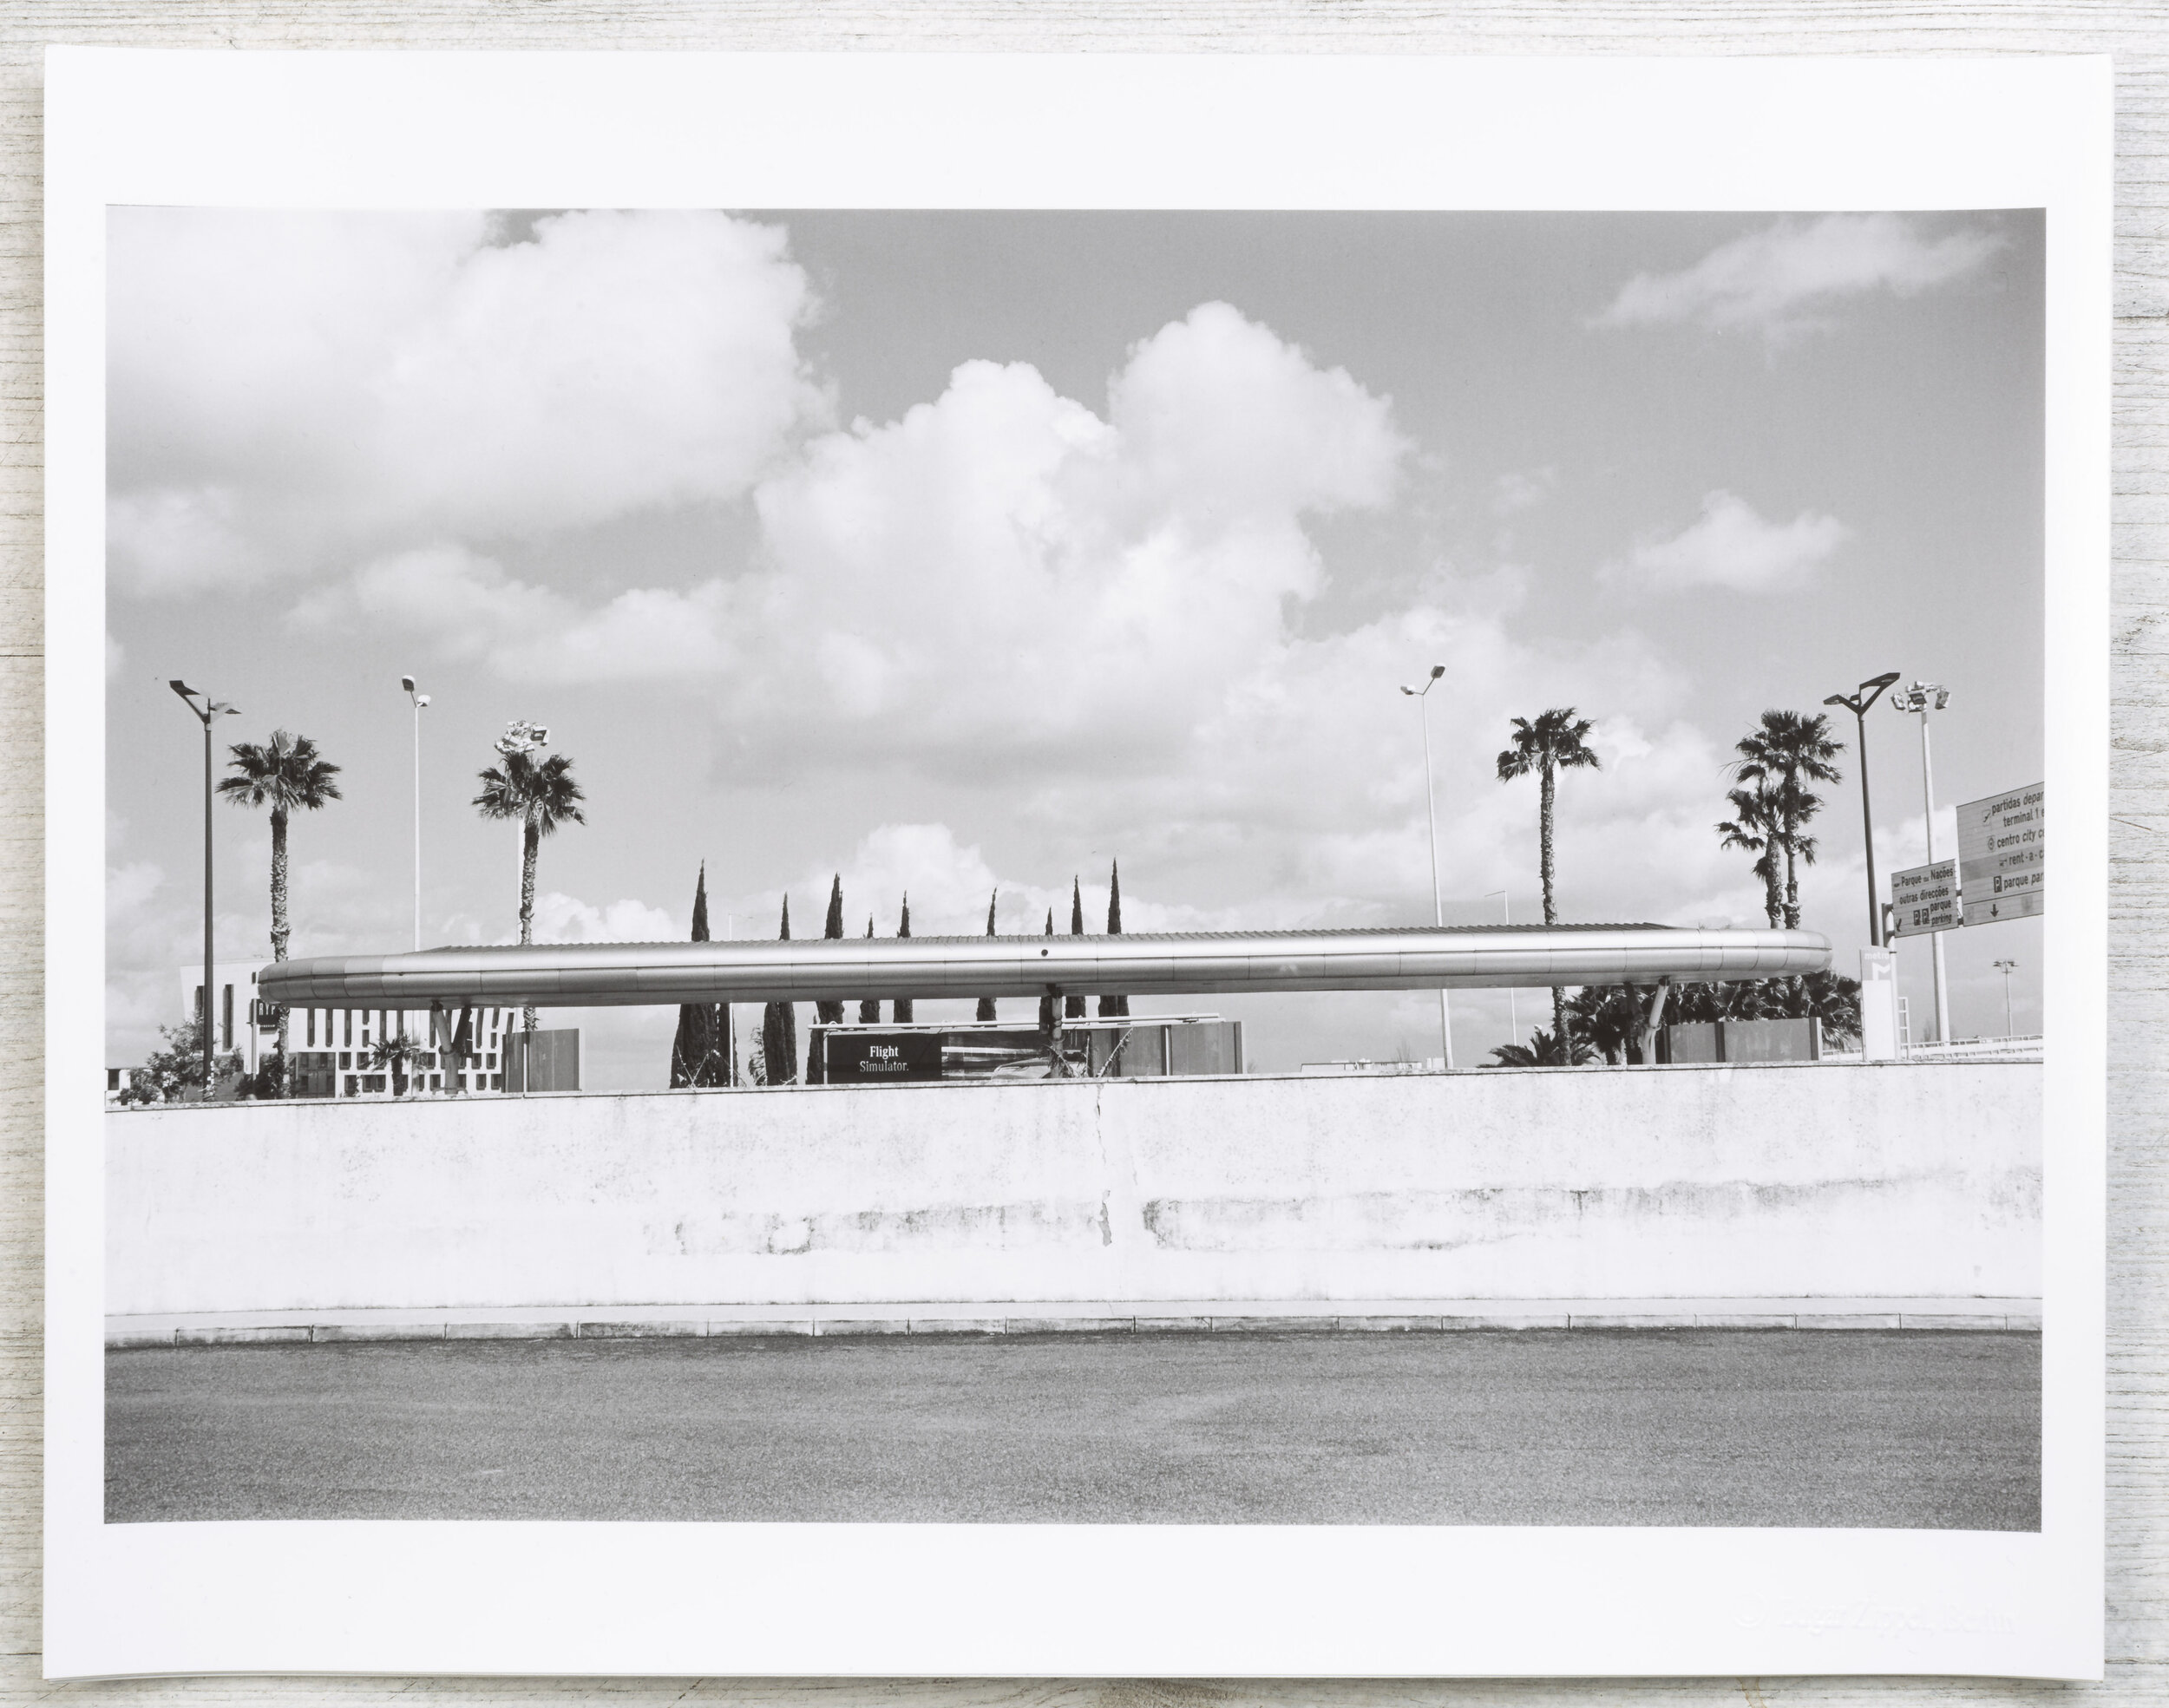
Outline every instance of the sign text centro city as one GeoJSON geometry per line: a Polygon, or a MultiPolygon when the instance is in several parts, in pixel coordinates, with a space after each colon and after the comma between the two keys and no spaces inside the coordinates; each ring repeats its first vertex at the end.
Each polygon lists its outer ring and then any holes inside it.
{"type": "Polygon", "coordinates": [[[1957,811],[1959,882],[1963,901],[1963,924],[1971,926],[2042,913],[2045,880],[2045,786],[2037,784],[1961,805],[1957,811]]]}

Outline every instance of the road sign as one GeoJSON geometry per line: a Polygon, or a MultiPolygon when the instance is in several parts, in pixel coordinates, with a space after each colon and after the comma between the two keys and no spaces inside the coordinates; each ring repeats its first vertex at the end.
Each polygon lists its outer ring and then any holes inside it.
{"type": "Polygon", "coordinates": [[[1957,810],[1959,874],[1963,900],[1963,921],[1968,926],[2042,913],[2045,881],[2045,803],[2043,785],[2038,784],[1963,804],[1957,810]]]}
{"type": "Polygon", "coordinates": [[[1956,928],[1961,924],[1956,861],[1948,860],[1893,873],[1891,880],[1893,908],[1891,936],[1895,937],[1930,933],[1956,928]]]}

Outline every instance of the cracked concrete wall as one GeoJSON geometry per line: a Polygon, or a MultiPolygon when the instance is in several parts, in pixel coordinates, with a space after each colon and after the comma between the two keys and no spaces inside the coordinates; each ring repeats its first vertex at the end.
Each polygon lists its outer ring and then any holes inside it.
{"type": "Polygon", "coordinates": [[[106,1122],[108,1314],[305,1309],[945,1301],[2021,1296],[2040,1292],[2041,1068],[1986,1063],[1902,1068],[1755,1067],[1359,1078],[1256,1078],[796,1090],[436,1102],[267,1104],[114,1114],[106,1122]]]}

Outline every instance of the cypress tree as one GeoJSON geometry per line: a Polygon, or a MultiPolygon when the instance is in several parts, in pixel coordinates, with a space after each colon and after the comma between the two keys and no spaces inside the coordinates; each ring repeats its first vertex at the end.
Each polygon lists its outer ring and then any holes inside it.
{"type": "MultiPolygon", "coordinates": [[[[860,1024],[876,1024],[880,1019],[880,1005],[878,999],[862,999],[859,1007],[857,1018],[860,1024]]],[[[870,914],[865,935],[869,940],[875,935],[873,919],[870,914]]]]}
{"type": "MultiPolygon", "coordinates": [[[[766,1083],[774,1086],[795,1082],[797,1076],[795,1005],[786,1002],[768,1002],[763,1011],[763,1050],[766,1083]]],[[[783,900],[780,940],[790,940],[788,894],[783,900]]]]}
{"type": "MultiPolygon", "coordinates": [[[[1043,1036],[1052,1037],[1055,1026],[1056,1016],[1053,998],[1050,995],[1043,995],[1039,1001],[1039,1028],[1043,1036]]],[[[1054,933],[1052,907],[1046,916],[1045,934],[1051,938],[1054,933]]]]}
{"type": "MultiPolygon", "coordinates": [[[[1081,896],[1081,884],[1073,875],[1072,913],[1070,934],[1077,937],[1084,934],[1081,896]]],[[[1065,1018],[1084,1018],[1088,1011],[1086,998],[1073,994],[1065,998],[1065,1018]]]]}
{"type": "MultiPolygon", "coordinates": [[[[993,1023],[998,1018],[995,998],[982,996],[978,1001],[974,1019],[979,1023],[993,1023]]],[[[996,902],[998,894],[998,891],[991,893],[985,934],[990,938],[996,936],[996,902]]]]}
{"type": "MultiPolygon", "coordinates": [[[[673,1046],[669,1083],[674,1089],[692,1086],[711,1086],[727,1083],[727,1065],[720,1060],[725,1033],[724,1009],[720,1004],[682,1004],[673,1046]]],[[[711,940],[705,892],[704,861],[698,874],[690,940],[698,943],[711,940]]]]}
{"type": "MultiPolygon", "coordinates": [[[[843,911],[839,874],[834,877],[822,934],[824,939],[842,939],[844,935],[843,911]]],[[[825,1001],[816,1004],[818,1022],[826,1025],[840,1024],[843,1021],[844,1005],[841,1001],[825,1001]]]]}
{"type": "MultiPolygon", "coordinates": [[[[1111,863],[1111,881],[1106,933],[1111,936],[1121,935],[1122,930],[1118,863],[1117,860],[1111,863]]],[[[1129,1012],[1127,995],[1101,995],[1098,1000],[1098,1011],[1101,1018],[1128,1018],[1129,1012]]]]}
{"type": "MultiPolygon", "coordinates": [[[[914,999],[909,998],[897,998],[893,1002],[893,1019],[899,1024],[908,1024],[914,1020],[914,999]]],[[[902,899],[897,937],[901,939],[911,937],[908,891],[902,899]]]]}

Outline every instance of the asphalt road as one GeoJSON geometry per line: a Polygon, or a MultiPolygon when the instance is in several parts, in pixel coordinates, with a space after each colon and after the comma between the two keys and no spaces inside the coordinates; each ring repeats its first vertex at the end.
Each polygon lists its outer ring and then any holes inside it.
{"type": "Polygon", "coordinates": [[[2040,1512],[2040,1341],[2036,1334],[1962,1332],[1527,1331],[1517,1332],[1150,1335],[344,1344],[113,1351],[107,1356],[107,1515],[109,1521],[284,1518],[1805,1526],[2035,1530],[2040,1512]]]}

